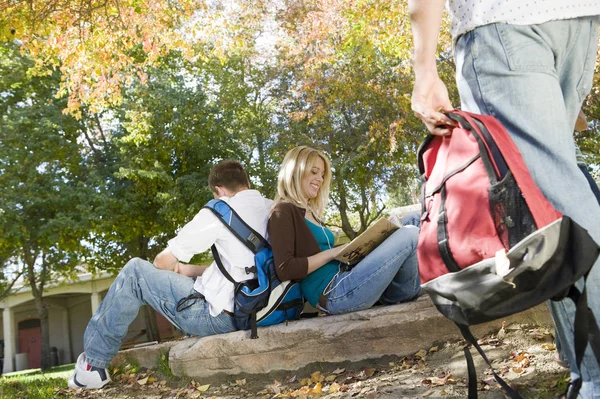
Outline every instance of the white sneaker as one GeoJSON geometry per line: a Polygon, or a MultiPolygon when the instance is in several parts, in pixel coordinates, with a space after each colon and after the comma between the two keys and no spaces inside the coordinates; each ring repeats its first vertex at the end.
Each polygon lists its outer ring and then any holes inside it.
{"type": "Polygon", "coordinates": [[[85,360],[85,353],[81,353],[78,358],[73,374],[69,377],[68,382],[69,388],[80,389],[80,388],[87,389],[98,389],[103,387],[111,381],[109,374],[107,369],[95,367],[88,364],[85,360]]]}

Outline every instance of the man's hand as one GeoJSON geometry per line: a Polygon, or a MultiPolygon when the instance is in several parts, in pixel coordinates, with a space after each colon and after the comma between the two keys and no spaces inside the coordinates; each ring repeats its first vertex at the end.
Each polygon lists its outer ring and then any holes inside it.
{"type": "Polygon", "coordinates": [[[174,256],[170,250],[166,249],[159,253],[156,257],[153,263],[155,267],[159,269],[166,270],[175,271],[179,263],[178,259],[174,256]]]}
{"type": "Polygon", "coordinates": [[[417,117],[423,121],[430,132],[435,135],[446,135],[451,133],[451,127],[458,125],[439,111],[449,111],[453,109],[451,105],[446,87],[439,77],[436,64],[436,52],[437,44],[445,2],[444,0],[408,0],[408,12],[410,16],[413,35],[414,52],[413,57],[413,67],[415,74],[415,83],[411,99],[412,109],[417,117]]]}
{"type": "Polygon", "coordinates": [[[453,109],[449,99],[447,88],[435,70],[423,71],[415,71],[416,75],[415,82],[411,99],[412,109],[417,117],[422,120],[428,129],[432,134],[441,136],[450,134],[453,128],[458,124],[439,111],[449,111],[453,109]]]}

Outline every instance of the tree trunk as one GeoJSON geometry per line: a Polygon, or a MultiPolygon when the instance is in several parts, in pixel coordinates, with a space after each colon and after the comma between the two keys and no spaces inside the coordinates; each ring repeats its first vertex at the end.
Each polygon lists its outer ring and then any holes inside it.
{"type": "Polygon", "coordinates": [[[41,346],[41,369],[45,371],[51,368],[50,354],[50,345],[49,341],[50,337],[49,324],[49,311],[48,306],[45,302],[43,297],[35,297],[35,302],[36,306],[40,319],[42,345],[41,346]]]}
{"type": "Polygon", "coordinates": [[[347,237],[351,240],[355,238],[357,234],[353,229],[350,223],[348,216],[348,208],[346,195],[346,191],[343,178],[339,175],[337,175],[336,178],[338,189],[339,200],[338,209],[340,216],[342,226],[342,230],[347,237]]]}
{"type": "Polygon", "coordinates": [[[27,276],[38,314],[40,319],[41,335],[41,369],[45,371],[50,368],[50,346],[49,341],[50,337],[49,326],[49,313],[48,306],[45,302],[43,296],[43,292],[47,274],[47,267],[45,255],[42,252],[42,271],[36,277],[35,264],[40,252],[34,251],[24,247],[24,259],[27,269],[27,276]]]}

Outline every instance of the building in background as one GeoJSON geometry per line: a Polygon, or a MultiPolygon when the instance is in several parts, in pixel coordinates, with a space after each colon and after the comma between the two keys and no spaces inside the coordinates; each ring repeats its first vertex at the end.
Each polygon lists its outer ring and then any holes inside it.
{"type": "MultiPolygon", "coordinates": [[[[106,273],[94,276],[90,273],[79,274],[79,281],[62,282],[49,286],[44,292],[45,301],[49,306],[49,317],[51,360],[52,365],[66,364],[75,362],[77,357],[83,350],[83,337],[85,329],[93,314],[116,277],[106,273]]],[[[33,296],[28,286],[16,286],[17,291],[0,302],[1,314],[0,349],[3,356],[2,372],[5,373],[30,368],[39,368],[41,359],[41,335],[40,320],[36,310],[33,296]]],[[[161,315],[149,307],[141,309],[136,319],[131,325],[128,333],[123,341],[122,350],[140,343],[157,340],[162,341],[181,335],[180,331],[161,315]]]]}

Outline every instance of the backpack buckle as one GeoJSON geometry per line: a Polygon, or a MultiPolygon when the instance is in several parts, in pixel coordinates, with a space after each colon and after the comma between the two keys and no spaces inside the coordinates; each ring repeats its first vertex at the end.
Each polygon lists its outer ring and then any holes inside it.
{"type": "Polygon", "coordinates": [[[245,270],[246,274],[256,273],[257,271],[257,270],[256,266],[251,266],[253,267],[245,267],[245,270]]]}

